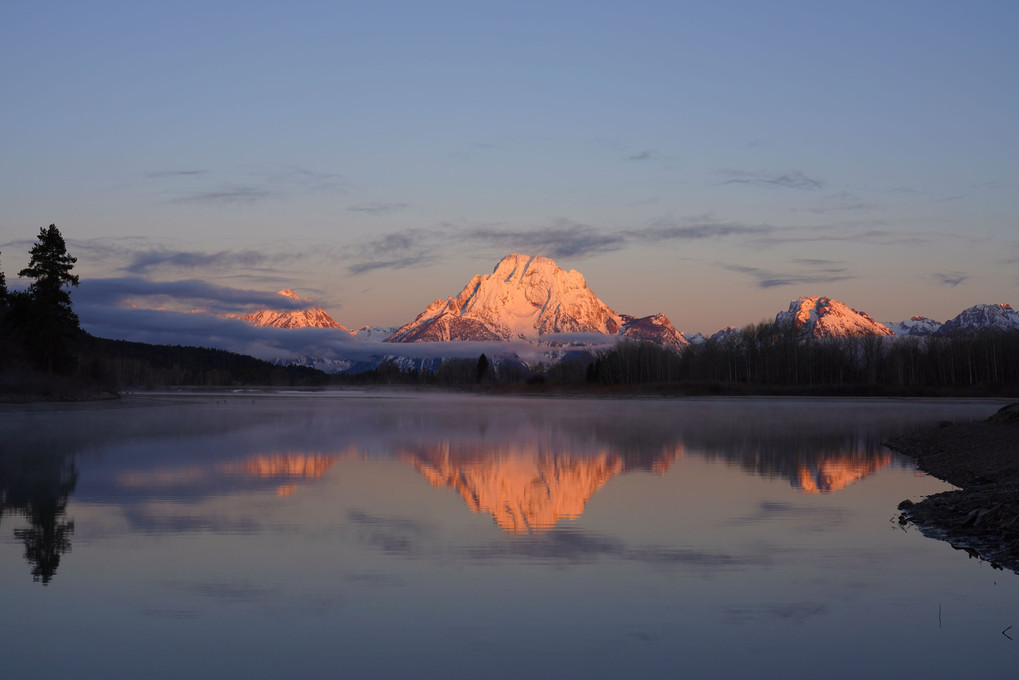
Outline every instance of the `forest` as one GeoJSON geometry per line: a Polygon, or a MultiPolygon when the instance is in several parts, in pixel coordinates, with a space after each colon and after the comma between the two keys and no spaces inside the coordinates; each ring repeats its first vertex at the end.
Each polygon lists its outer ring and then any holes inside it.
{"type": "Polygon", "coordinates": [[[75,264],[56,225],[41,229],[29,263],[18,275],[31,281],[27,291],[9,291],[0,270],[0,398],[7,401],[88,398],[132,388],[259,386],[399,385],[538,392],[567,387],[574,391],[655,391],[678,394],[878,394],[923,395],[953,394],[1019,396],[1019,331],[993,330],[921,337],[901,336],[859,336],[816,339],[804,336],[795,325],[764,321],[679,350],[648,342],[622,341],[606,351],[569,350],[556,362],[529,365],[512,358],[481,355],[476,359],[446,359],[432,369],[407,369],[391,359],[363,373],[331,375],[304,366],[283,366],[222,350],[195,347],[154,345],[93,337],[81,329],[67,289],[78,285],[78,276],[71,273],[75,264]]]}
{"type": "Polygon", "coordinates": [[[37,241],[31,250],[30,265],[17,274],[31,281],[26,291],[8,290],[5,276],[0,269],[0,401],[73,400],[115,397],[119,389],[185,386],[316,386],[328,383],[331,376],[311,368],[295,366],[280,366],[251,357],[217,349],[177,346],[163,346],[98,338],[83,331],[73,309],[69,289],[79,284],[79,277],[71,272],[77,260],[68,253],[63,236],[55,225],[40,229],[37,241]]]}

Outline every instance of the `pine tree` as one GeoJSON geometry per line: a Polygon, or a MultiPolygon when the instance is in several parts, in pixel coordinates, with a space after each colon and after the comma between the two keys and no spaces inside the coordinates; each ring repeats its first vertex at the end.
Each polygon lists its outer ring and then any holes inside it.
{"type": "Polygon", "coordinates": [[[79,277],[70,273],[77,259],[68,254],[63,237],[55,225],[51,224],[48,228],[41,228],[37,242],[30,251],[31,258],[29,266],[19,272],[18,276],[33,279],[27,291],[39,305],[65,308],[70,313],[70,295],[63,287],[68,286],[79,286],[79,277]]]}
{"type": "Polygon", "coordinates": [[[70,294],[64,287],[78,286],[79,276],[70,273],[77,259],[68,254],[63,237],[54,224],[46,228],[41,227],[37,242],[30,251],[31,257],[29,266],[19,272],[19,276],[33,280],[27,292],[12,299],[15,304],[12,313],[23,348],[38,367],[49,372],[68,372],[73,368],[74,358],[71,347],[80,330],[78,318],[72,309],[70,294]]]}
{"type": "Polygon", "coordinates": [[[5,276],[1,268],[0,271],[0,312],[7,306],[8,290],[6,284],[5,276]]]}

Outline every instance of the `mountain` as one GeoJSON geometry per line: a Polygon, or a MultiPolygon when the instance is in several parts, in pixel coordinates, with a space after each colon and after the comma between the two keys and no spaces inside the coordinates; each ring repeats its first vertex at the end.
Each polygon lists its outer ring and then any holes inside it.
{"type": "Polygon", "coordinates": [[[354,337],[360,340],[375,342],[382,342],[398,330],[396,326],[387,327],[367,326],[363,326],[351,332],[354,337]]]}
{"type": "Polygon", "coordinates": [[[867,477],[890,464],[892,455],[880,454],[872,456],[854,455],[851,451],[845,454],[832,456],[821,454],[814,460],[809,462],[803,461],[798,464],[796,473],[790,476],[793,487],[810,494],[828,493],[842,489],[857,481],[867,477]]]}
{"type": "Polygon", "coordinates": [[[875,320],[865,313],[856,311],[843,303],[826,297],[812,296],[791,301],[788,311],[777,313],[776,324],[792,323],[799,329],[802,337],[822,338],[875,335],[893,335],[891,329],[875,320]]]}
{"type": "Polygon", "coordinates": [[[615,335],[624,327],[624,319],[599,299],[587,287],[585,278],[578,271],[561,269],[548,257],[512,254],[503,258],[489,275],[475,275],[456,297],[435,300],[411,322],[399,328],[387,341],[394,342],[488,340],[534,340],[541,336],[557,333],[595,333],[615,335]]]}
{"type": "Polygon", "coordinates": [[[638,318],[622,314],[623,326],[619,336],[638,341],[648,341],[663,345],[679,347],[687,346],[692,343],[683,334],[676,330],[664,314],[659,314],[638,318]]]}
{"type": "Polygon", "coordinates": [[[675,460],[682,455],[682,448],[673,447],[654,456],[651,466],[631,462],[617,452],[605,451],[590,455],[575,455],[556,453],[525,445],[490,446],[482,449],[468,445],[458,445],[447,441],[437,445],[411,445],[399,450],[400,458],[410,463],[435,487],[452,489],[460,494],[473,512],[490,514],[500,528],[509,533],[535,533],[550,530],[561,520],[580,518],[590,497],[614,477],[630,470],[651,470],[663,475],[675,460]]]}
{"type": "Polygon", "coordinates": [[[727,327],[716,332],[710,336],[710,340],[717,343],[724,343],[730,338],[737,338],[741,332],[741,329],[731,326],[727,326],[727,327]]]}
{"type": "Polygon", "coordinates": [[[989,329],[1012,331],[1019,330],[1019,314],[1009,304],[980,304],[968,308],[952,319],[945,322],[938,334],[946,335],[963,334],[989,329]]]}
{"type": "MultiPolygon", "coordinates": [[[[291,329],[308,327],[337,329],[349,333],[350,331],[333,320],[323,309],[316,307],[309,307],[305,309],[291,310],[261,310],[239,317],[255,326],[291,329]]],[[[311,302],[310,298],[300,298],[293,290],[284,289],[277,292],[279,295],[304,302],[311,302]]]]}
{"type": "Polygon", "coordinates": [[[920,337],[932,335],[940,330],[943,324],[927,317],[916,315],[907,320],[895,323],[891,323],[885,324],[898,336],[909,336],[920,337]]]}
{"type": "Polygon", "coordinates": [[[691,335],[687,335],[685,332],[681,334],[688,343],[694,345],[699,345],[707,342],[707,338],[701,333],[697,332],[691,335]]]}

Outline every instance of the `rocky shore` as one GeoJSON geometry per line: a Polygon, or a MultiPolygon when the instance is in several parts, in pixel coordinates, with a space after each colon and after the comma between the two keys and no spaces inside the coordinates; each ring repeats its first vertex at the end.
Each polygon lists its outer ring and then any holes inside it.
{"type": "Polygon", "coordinates": [[[916,502],[905,500],[899,505],[901,523],[912,522],[927,536],[944,540],[999,567],[1019,573],[1019,403],[1001,409],[987,421],[972,423],[943,423],[938,428],[901,437],[885,443],[892,449],[915,459],[920,470],[961,488],[959,490],[940,493],[916,502]]]}

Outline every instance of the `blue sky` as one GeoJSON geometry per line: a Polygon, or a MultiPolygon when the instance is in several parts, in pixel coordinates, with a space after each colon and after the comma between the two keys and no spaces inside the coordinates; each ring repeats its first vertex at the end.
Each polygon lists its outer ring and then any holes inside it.
{"type": "MultiPolygon", "coordinates": [[[[680,330],[705,332],[771,318],[797,296],[828,294],[887,322],[922,314],[943,321],[974,303],[1019,302],[1019,2],[440,2],[4,3],[0,8],[0,266],[13,284],[39,228],[56,222],[77,258],[86,329],[93,309],[105,305],[248,311],[283,286],[313,298],[346,327],[408,322],[434,298],[454,295],[476,273],[488,273],[507,252],[541,253],[585,274],[590,288],[618,312],[638,315],[664,312],[680,330]]],[[[116,332],[132,335],[127,319],[116,332]]]]}

